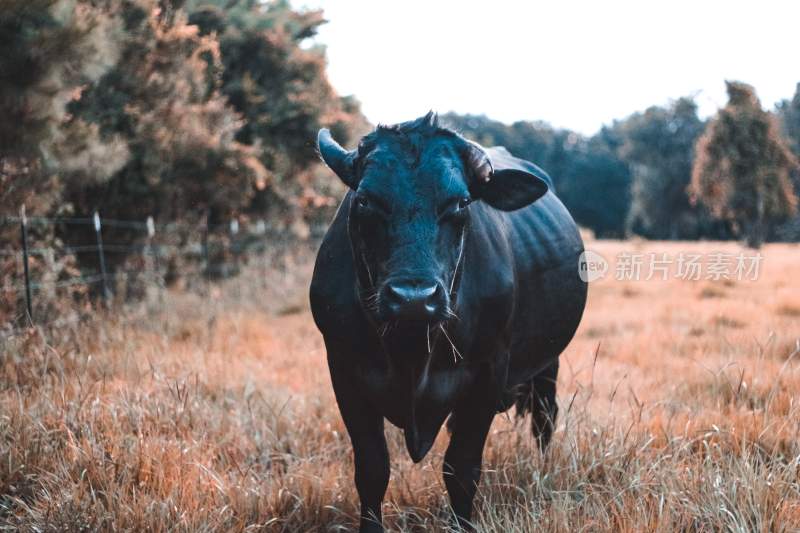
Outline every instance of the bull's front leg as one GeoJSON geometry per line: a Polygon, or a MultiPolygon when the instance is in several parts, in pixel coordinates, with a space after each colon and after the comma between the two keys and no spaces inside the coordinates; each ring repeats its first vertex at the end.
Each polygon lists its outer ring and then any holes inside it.
{"type": "Polygon", "coordinates": [[[383,532],[381,510],[381,506],[387,487],[390,475],[389,455],[383,432],[382,417],[380,425],[370,424],[369,428],[365,427],[354,431],[348,427],[354,449],[355,482],[361,505],[360,520],[360,532],[383,532]]]}
{"type": "Polygon", "coordinates": [[[471,531],[474,529],[471,522],[473,502],[481,476],[482,458],[485,441],[495,413],[494,404],[486,398],[484,402],[474,401],[478,399],[472,396],[471,400],[460,406],[454,412],[450,427],[452,432],[450,442],[444,458],[443,471],[444,480],[458,524],[461,528],[471,531]]]}
{"type": "Polygon", "coordinates": [[[381,512],[381,506],[388,484],[390,473],[389,455],[384,433],[383,416],[372,408],[370,403],[359,394],[360,389],[354,385],[347,370],[340,371],[330,364],[333,386],[339,408],[353,446],[355,474],[355,484],[360,500],[361,507],[359,532],[364,533],[372,533],[383,532],[381,512]]]}

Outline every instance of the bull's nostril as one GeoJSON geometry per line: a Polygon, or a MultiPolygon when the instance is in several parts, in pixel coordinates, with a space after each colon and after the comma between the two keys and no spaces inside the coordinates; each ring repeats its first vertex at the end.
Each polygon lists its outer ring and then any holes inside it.
{"type": "Polygon", "coordinates": [[[437,307],[440,288],[438,284],[430,288],[432,290],[426,291],[425,304],[425,308],[428,313],[434,313],[437,307]]]}
{"type": "Polygon", "coordinates": [[[428,285],[415,282],[395,282],[386,285],[386,302],[393,313],[401,318],[426,319],[434,315],[439,307],[441,289],[438,283],[428,285]]]}
{"type": "Polygon", "coordinates": [[[387,287],[391,293],[398,298],[405,301],[414,301],[425,300],[435,295],[438,290],[438,285],[435,284],[428,287],[424,287],[408,284],[392,284],[387,287]]]}

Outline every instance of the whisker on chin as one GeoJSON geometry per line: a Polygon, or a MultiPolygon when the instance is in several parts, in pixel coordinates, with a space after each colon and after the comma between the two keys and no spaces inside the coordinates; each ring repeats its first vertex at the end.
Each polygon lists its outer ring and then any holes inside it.
{"type": "Polygon", "coordinates": [[[459,319],[458,315],[449,307],[445,309],[445,315],[448,319],[452,319],[459,320],[459,319]]]}
{"type": "Polygon", "coordinates": [[[381,337],[382,337],[386,336],[390,331],[396,327],[397,323],[398,322],[392,321],[387,321],[381,326],[382,332],[380,333],[381,337]]]}
{"type": "Polygon", "coordinates": [[[428,355],[431,355],[432,349],[430,337],[430,324],[426,322],[426,335],[427,343],[428,355]]]}
{"type": "Polygon", "coordinates": [[[364,295],[362,295],[362,300],[366,302],[369,301],[373,301],[378,299],[378,292],[376,291],[370,291],[364,295]]]}
{"type": "Polygon", "coordinates": [[[362,304],[367,311],[374,313],[378,311],[379,307],[379,294],[377,290],[372,288],[363,291],[360,296],[362,304]]]}
{"type": "Polygon", "coordinates": [[[463,360],[463,357],[457,349],[448,334],[443,324],[439,323],[439,327],[453,350],[454,362],[457,361],[456,356],[463,360]]]}

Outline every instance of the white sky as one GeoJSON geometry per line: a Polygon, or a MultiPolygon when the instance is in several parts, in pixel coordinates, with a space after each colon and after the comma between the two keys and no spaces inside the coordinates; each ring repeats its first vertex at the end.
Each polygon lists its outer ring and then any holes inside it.
{"type": "Polygon", "coordinates": [[[392,123],[417,117],[430,110],[482,114],[503,121],[538,120],[590,134],[612,120],[683,95],[696,95],[702,115],[708,115],[725,103],[724,79],[738,79],[754,85],[764,105],[770,109],[777,100],[791,97],[800,78],[800,0],[719,1],[713,0],[607,0],[566,1],[374,0],[294,0],[297,7],[324,8],[329,23],[323,26],[317,40],[327,46],[330,79],[340,94],[354,94],[362,103],[362,109],[372,122],[392,123]]]}

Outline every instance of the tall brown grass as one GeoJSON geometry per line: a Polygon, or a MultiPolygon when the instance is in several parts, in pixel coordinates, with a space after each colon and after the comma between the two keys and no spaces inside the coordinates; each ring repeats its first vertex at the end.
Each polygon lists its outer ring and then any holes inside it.
{"type": "MultiPolygon", "coordinates": [[[[176,292],[124,312],[99,315],[91,323],[27,330],[3,339],[0,354],[0,527],[29,531],[121,530],[182,531],[337,531],[353,529],[358,513],[352,477],[351,449],[328,382],[324,349],[304,303],[309,262],[300,261],[266,279],[257,269],[203,296],[176,292]]],[[[576,338],[563,355],[559,383],[561,415],[551,448],[543,456],[534,448],[528,425],[501,414],[496,418],[485,453],[484,474],[477,503],[479,531],[797,531],[800,527],[800,322],[797,317],[800,247],[772,244],[763,250],[762,274],[757,281],[600,281],[592,284],[586,316],[576,338]]],[[[449,512],[440,470],[448,435],[443,431],[429,457],[415,467],[406,455],[400,431],[386,424],[392,460],[392,476],[384,510],[386,526],[395,531],[448,531],[449,512]]],[[[644,252],[738,250],[735,245],[593,242],[590,247],[608,257],[635,247],[644,252]]]]}

